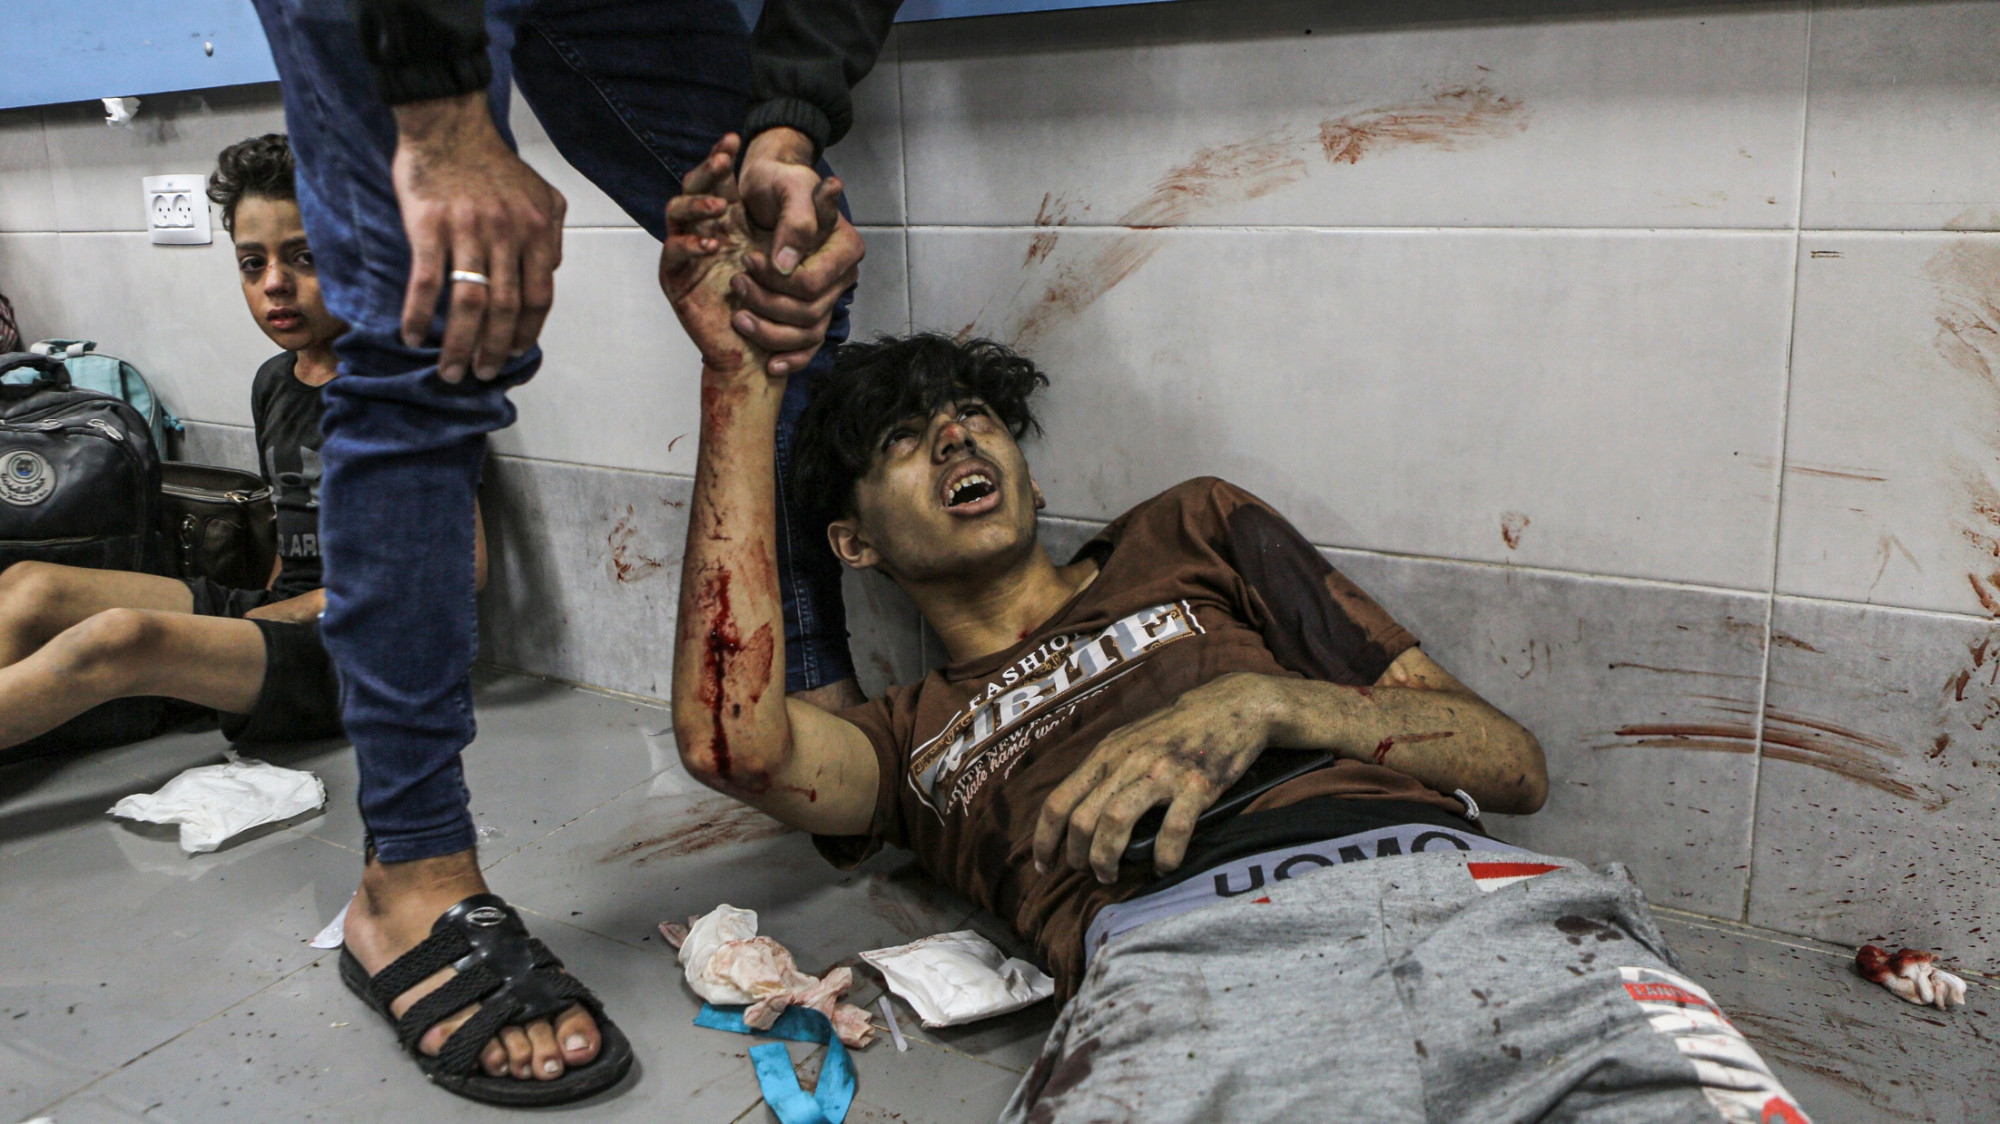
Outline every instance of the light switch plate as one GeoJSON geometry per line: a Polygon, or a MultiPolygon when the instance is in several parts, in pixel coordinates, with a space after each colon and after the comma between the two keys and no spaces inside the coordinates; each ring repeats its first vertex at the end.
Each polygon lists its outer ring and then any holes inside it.
{"type": "Polygon", "coordinates": [[[210,244],[213,240],[210,211],[205,193],[205,180],[202,174],[177,174],[144,177],[142,181],[151,242],[155,244],[210,244]]]}

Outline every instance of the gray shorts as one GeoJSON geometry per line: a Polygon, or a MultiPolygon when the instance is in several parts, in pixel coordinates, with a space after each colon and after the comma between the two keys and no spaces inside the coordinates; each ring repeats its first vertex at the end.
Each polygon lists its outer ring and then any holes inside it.
{"type": "Polygon", "coordinates": [[[1545,1121],[1802,1124],[1808,1119],[1701,986],[1682,976],[1627,872],[1616,863],[1597,873],[1569,860],[1526,854],[1499,856],[1454,851],[1352,863],[1295,876],[1254,897],[1245,895],[1132,929],[1103,947],[1001,1119],[1011,1122],[1340,1121],[1344,1124],[1545,1121]],[[1529,878],[1485,877],[1480,863],[1501,857],[1557,867],[1529,878]]]}

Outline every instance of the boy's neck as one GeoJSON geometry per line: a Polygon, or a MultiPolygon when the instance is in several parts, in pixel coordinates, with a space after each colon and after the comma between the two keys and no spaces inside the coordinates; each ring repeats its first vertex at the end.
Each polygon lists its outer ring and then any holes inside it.
{"type": "Polygon", "coordinates": [[[950,663],[961,663],[1013,647],[1024,640],[1097,576],[1097,563],[1087,560],[1057,568],[1039,543],[1029,551],[1018,566],[976,584],[956,582],[903,587],[944,644],[950,663]]]}
{"type": "Polygon", "coordinates": [[[338,361],[331,343],[310,346],[295,353],[296,357],[293,375],[299,382],[312,387],[320,387],[331,381],[338,373],[338,361]]]}

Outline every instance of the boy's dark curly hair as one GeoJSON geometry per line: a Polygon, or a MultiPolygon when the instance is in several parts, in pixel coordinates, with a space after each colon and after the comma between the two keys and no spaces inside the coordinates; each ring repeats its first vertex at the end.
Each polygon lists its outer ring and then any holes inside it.
{"type": "Polygon", "coordinates": [[[1028,400],[1037,388],[1048,385],[1048,378],[1029,360],[1001,344],[982,338],[963,340],[937,333],[921,333],[903,337],[879,336],[872,342],[844,344],[836,353],[833,370],[814,383],[811,398],[794,432],[792,482],[807,511],[819,525],[854,514],[854,485],[872,469],[887,432],[901,420],[929,416],[954,401],[969,398],[981,399],[1017,440],[1042,430],[1028,400]]]}
{"type": "Polygon", "coordinates": [[[219,154],[217,168],[210,178],[206,193],[209,199],[222,206],[222,219],[225,230],[233,234],[235,209],[244,197],[253,196],[282,200],[296,200],[294,157],[286,134],[272,133],[241,141],[226,148],[219,154]]]}

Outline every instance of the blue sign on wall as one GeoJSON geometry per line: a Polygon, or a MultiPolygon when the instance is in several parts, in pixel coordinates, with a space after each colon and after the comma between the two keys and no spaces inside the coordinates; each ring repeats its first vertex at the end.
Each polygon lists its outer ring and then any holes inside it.
{"type": "MultiPolygon", "coordinates": [[[[250,0],[0,0],[0,109],[273,81],[278,78],[250,0]]],[[[930,20],[1131,3],[1147,3],[1161,0],[906,0],[898,21],[930,20]]],[[[754,10],[758,0],[738,0],[739,5],[754,10]]]]}

